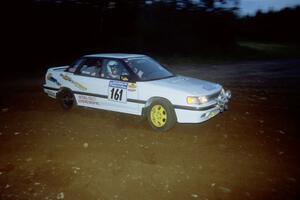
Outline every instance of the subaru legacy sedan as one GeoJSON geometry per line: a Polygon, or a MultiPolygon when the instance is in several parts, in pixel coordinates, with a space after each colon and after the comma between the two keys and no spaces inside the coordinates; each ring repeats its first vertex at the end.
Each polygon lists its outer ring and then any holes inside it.
{"type": "Polygon", "coordinates": [[[231,94],[230,90],[225,90],[221,85],[214,83],[194,78],[174,74],[165,68],[155,60],[145,55],[131,54],[114,54],[96,54],[83,56],[68,66],[53,67],[48,69],[45,77],[44,92],[50,97],[57,99],[63,109],[69,110],[75,105],[142,116],[146,118],[153,129],[160,131],[166,131],[170,129],[177,123],[199,123],[210,119],[227,109],[231,94]]]}

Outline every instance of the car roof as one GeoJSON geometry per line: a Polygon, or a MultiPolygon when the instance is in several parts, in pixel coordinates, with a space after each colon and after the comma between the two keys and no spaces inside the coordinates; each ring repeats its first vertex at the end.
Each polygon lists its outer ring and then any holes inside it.
{"type": "Polygon", "coordinates": [[[138,54],[134,54],[118,53],[102,53],[100,54],[92,54],[84,56],[86,57],[91,57],[106,58],[115,58],[120,59],[131,58],[142,57],[146,55],[138,54]]]}

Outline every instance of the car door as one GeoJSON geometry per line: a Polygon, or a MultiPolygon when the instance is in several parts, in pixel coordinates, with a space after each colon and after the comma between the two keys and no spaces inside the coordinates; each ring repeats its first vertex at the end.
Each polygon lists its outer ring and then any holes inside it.
{"type": "Polygon", "coordinates": [[[136,87],[135,83],[132,83],[125,79],[121,79],[122,76],[130,77],[130,74],[125,65],[121,60],[115,59],[103,59],[103,66],[102,70],[101,75],[105,83],[104,84],[107,88],[107,105],[108,109],[114,111],[127,113],[140,115],[139,104],[137,103],[138,95],[138,91],[136,87]]]}
{"type": "MultiPolygon", "coordinates": [[[[139,106],[136,102],[138,95],[135,85],[135,83],[131,83],[127,81],[119,79],[122,74],[129,74],[127,70],[122,61],[115,59],[103,59],[92,57],[85,57],[78,65],[74,73],[66,72],[61,76],[68,82],[68,85],[72,90],[76,99],[77,105],[82,106],[96,108],[114,111],[140,115],[139,106]],[[113,75],[111,71],[108,67],[113,60],[116,68],[117,67],[119,74],[113,75]],[[98,64],[98,68],[96,67],[98,64]]],[[[74,71],[74,69],[69,71],[74,71]]]]}
{"type": "Polygon", "coordinates": [[[68,84],[67,86],[72,89],[73,92],[76,99],[77,105],[81,106],[105,109],[105,104],[107,103],[106,98],[107,98],[106,91],[105,80],[100,78],[100,74],[102,66],[102,59],[94,57],[86,57],[81,59],[81,61],[77,65],[75,70],[73,67],[70,67],[71,70],[67,70],[64,74],[61,75],[66,81],[68,84]]]}

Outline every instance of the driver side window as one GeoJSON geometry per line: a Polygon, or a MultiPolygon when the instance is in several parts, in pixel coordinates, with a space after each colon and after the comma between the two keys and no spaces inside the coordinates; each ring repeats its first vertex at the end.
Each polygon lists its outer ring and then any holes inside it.
{"type": "Polygon", "coordinates": [[[109,79],[120,80],[122,74],[123,75],[129,75],[129,73],[124,65],[121,61],[113,59],[105,59],[103,63],[103,69],[101,73],[101,77],[109,79]]]}

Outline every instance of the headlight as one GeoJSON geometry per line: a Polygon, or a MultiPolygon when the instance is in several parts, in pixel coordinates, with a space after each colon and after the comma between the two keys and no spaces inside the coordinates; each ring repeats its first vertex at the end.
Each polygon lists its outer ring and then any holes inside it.
{"type": "Polygon", "coordinates": [[[208,98],[205,96],[201,96],[203,97],[199,97],[200,104],[203,104],[208,102],[208,98]]]}
{"type": "Polygon", "coordinates": [[[190,104],[199,104],[199,99],[196,97],[187,97],[187,103],[190,104]]]}
{"type": "Polygon", "coordinates": [[[190,104],[203,104],[208,102],[208,98],[205,96],[201,96],[203,97],[187,97],[187,103],[190,104]]]}

